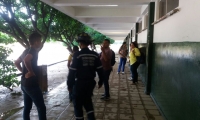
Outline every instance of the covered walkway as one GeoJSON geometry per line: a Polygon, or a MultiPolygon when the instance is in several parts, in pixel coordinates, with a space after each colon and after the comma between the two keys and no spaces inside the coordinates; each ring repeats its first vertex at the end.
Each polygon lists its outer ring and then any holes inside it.
{"type": "MultiPolygon", "coordinates": [[[[95,107],[95,111],[96,119],[99,120],[164,120],[158,109],[149,95],[145,95],[144,92],[144,88],[145,88],[141,80],[139,78],[139,82],[138,85],[131,85],[131,81],[127,80],[130,75],[128,64],[127,63],[126,69],[126,73],[124,74],[120,74],[118,75],[116,71],[118,66],[118,64],[114,65],[114,70],[111,74],[110,79],[110,85],[111,99],[108,101],[104,101],[100,100],[100,98],[104,91],[104,88],[99,89],[95,88],[94,93],[93,102],[95,107]]],[[[47,109],[47,114],[48,120],[75,120],[74,114],[73,111],[73,104],[69,102],[68,95],[67,87],[65,82],[64,82],[56,88],[44,95],[46,105],[47,109]]],[[[22,110],[20,110],[20,111],[8,118],[7,120],[22,120],[22,110]]],[[[35,105],[31,112],[31,120],[38,120],[37,113],[37,112],[35,105]]],[[[65,80],[66,80],[66,75],[57,73],[59,74],[56,75],[63,75],[59,77],[65,80]]]]}

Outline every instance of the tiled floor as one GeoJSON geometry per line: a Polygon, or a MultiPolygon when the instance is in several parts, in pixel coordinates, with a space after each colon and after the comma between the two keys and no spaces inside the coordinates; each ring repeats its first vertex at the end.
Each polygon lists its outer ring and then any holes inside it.
{"type": "MultiPolygon", "coordinates": [[[[114,70],[111,74],[110,79],[110,89],[111,99],[108,101],[104,101],[100,100],[101,95],[104,93],[104,88],[99,89],[95,88],[94,93],[93,102],[95,107],[95,111],[96,119],[99,120],[164,120],[150,96],[144,94],[144,86],[142,82],[141,81],[136,85],[131,85],[131,80],[130,82],[127,78],[131,75],[127,66],[126,73],[124,74],[116,74],[117,65],[115,65],[114,70]]],[[[66,83],[62,83],[62,84],[44,96],[47,109],[47,114],[48,120],[75,120],[75,119],[73,111],[73,104],[69,102],[68,95],[67,86],[66,88],[66,83]]],[[[22,120],[22,110],[17,113],[9,118],[8,120],[22,120]]],[[[34,106],[31,112],[31,120],[38,120],[37,115],[37,111],[35,107],[34,106]]]]}

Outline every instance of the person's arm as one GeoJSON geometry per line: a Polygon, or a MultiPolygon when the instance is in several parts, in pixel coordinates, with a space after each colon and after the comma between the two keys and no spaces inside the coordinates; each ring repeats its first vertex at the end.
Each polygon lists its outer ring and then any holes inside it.
{"type": "Polygon", "coordinates": [[[71,64],[71,60],[68,60],[67,67],[69,68],[71,64]]]}
{"type": "Polygon", "coordinates": [[[122,55],[121,52],[121,48],[122,48],[121,46],[118,52],[118,54],[122,55]]]}
{"type": "Polygon", "coordinates": [[[68,67],[69,68],[71,64],[72,60],[72,55],[70,54],[68,58],[67,68],[68,67]]]}
{"type": "Polygon", "coordinates": [[[135,50],[135,56],[141,56],[141,54],[138,48],[135,48],[134,52],[135,50]]]}
{"type": "Polygon", "coordinates": [[[24,59],[24,64],[26,68],[28,71],[28,73],[26,73],[25,78],[28,78],[32,76],[35,76],[35,72],[34,74],[31,64],[31,61],[33,57],[32,54],[27,54],[24,59]]]}
{"type": "Polygon", "coordinates": [[[14,64],[21,73],[22,71],[22,67],[20,63],[22,62],[22,59],[19,57],[18,59],[14,61],[14,64]]]}
{"type": "MultiPolygon", "coordinates": [[[[124,49],[123,46],[121,47],[120,48],[118,52],[123,58],[126,58],[126,56],[123,56],[125,55],[121,53],[122,49],[124,49]]],[[[124,50],[123,51],[124,53],[124,50]]]]}

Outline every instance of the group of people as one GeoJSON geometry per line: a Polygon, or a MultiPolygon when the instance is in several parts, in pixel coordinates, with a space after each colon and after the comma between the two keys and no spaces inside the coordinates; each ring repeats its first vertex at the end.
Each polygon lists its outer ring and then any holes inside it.
{"type": "MultiPolygon", "coordinates": [[[[87,33],[81,33],[78,37],[77,41],[81,50],[79,50],[77,46],[73,48],[73,55],[70,55],[68,64],[69,72],[67,79],[67,84],[68,90],[70,94],[70,98],[73,102],[76,119],[80,120],[84,119],[83,116],[83,112],[82,107],[86,108],[88,119],[91,120],[95,120],[94,111],[92,100],[93,91],[96,85],[95,77],[97,72],[99,77],[98,88],[101,88],[103,84],[105,87],[105,92],[100,99],[105,100],[109,100],[110,96],[109,89],[109,82],[108,82],[110,74],[112,70],[111,60],[112,52],[110,48],[109,49],[110,41],[107,39],[105,39],[101,47],[101,56],[97,53],[89,49],[88,46],[92,43],[91,38],[87,33]]],[[[30,120],[30,114],[32,107],[33,102],[37,108],[39,120],[46,120],[46,107],[44,101],[43,95],[39,85],[38,78],[39,76],[37,63],[39,50],[41,47],[42,36],[36,32],[30,34],[29,39],[30,48],[24,50],[22,54],[17,59],[14,63],[18,70],[22,72],[21,83],[21,88],[23,92],[24,101],[23,120],[30,120]]]]}
{"type": "MultiPolygon", "coordinates": [[[[74,112],[77,120],[84,120],[82,107],[84,107],[87,113],[88,120],[95,120],[94,110],[92,101],[93,91],[96,85],[95,77],[97,72],[99,78],[98,83],[98,88],[101,88],[104,84],[105,91],[101,98],[101,99],[106,101],[110,99],[109,86],[109,77],[112,70],[111,58],[113,53],[109,46],[111,42],[107,39],[105,39],[101,47],[101,53],[99,54],[89,49],[88,46],[92,43],[91,38],[87,33],[80,33],[78,37],[77,41],[81,50],[76,46],[73,49],[73,54],[70,55],[68,59],[69,60],[67,66],[69,68],[69,72],[67,78],[67,84],[68,90],[70,94],[70,100],[73,101],[74,108],[74,112]]],[[[30,48],[26,49],[15,62],[15,66],[22,72],[21,83],[21,88],[23,92],[24,100],[23,120],[30,120],[30,112],[32,108],[33,102],[37,108],[39,120],[46,120],[46,107],[44,102],[43,95],[38,82],[38,68],[37,64],[39,48],[41,47],[41,43],[42,37],[38,32],[33,32],[29,37],[30,48]]],[[[135,56],[139,56],[140,54],[139,50],[136,48],[134,43],[131,43],[131,50],[129,54],[130,58],[130,68],[132,75],[132,80],[134,85],[137,81],[137,68],[139,64],[136,61],[135,56]]],[[[120,62],[118,72],[119,74],[122,66],[122,73],[124,73],[124,69],[126,61],[127,53],[126,43],[123,44],[119,51],[120,57],[120,62]]]]}
{"type": "MultiPolygon", "coordinates": [[[[98,74],[99,79],[98,84],[98,88],[102,88],[100,87],[104,84],[105,92],[102,96],[101,99],[106,101],[110,99],[109,86],[109,77],[112,70],[111,59],[112,54],[113,54],[110,48],[109,49],[110,41],[107,39],[105,39],[101,47],[101,53],[99,54],[95,52],[90,50],[88,47],[91,43],[91,37],[86,33],[81,33],[78,37],[77,41],[81,50],[79,51],[75,51],[73,50],[73,57],[69,56],[68,60],[69,69],[69,73],[67,78],[67,82],[68,90],[70,94],[69,96],[71,101],[73,101],[75,115],[77,120],[84,120],[82,107],[84,107],[87,113],[88,120],[95,120],[94,111],[92,100],[93,91],[96,85],[95,76],[96,78],[96,71],[98,74]]],[[[76,45],[75,47],[72,49],[76,48],[76,45]]]]}
{"type": "Polygon", "coordinates": [[[118,75],[121,71],[122,75],[123,73],[124,75],[125,65],[127,61],[127,57],[129,59],[130,67],[131,77],[128,79],[132,81],[132,85],[136,85],[134,84],[138,83],[138,76],[137,69],[140,64],[141,63],[137,62],[137,56],[140,56],[141,54],[137,46],[137,43],[135,42],[131,42],[130,44],[130,48],[129,57],[128,55],[128,51],[127,47],[126,42],[123,42],[123,43],[118,52],[118,53],[120,56],[120,60],[117,73],[118,75]]]}

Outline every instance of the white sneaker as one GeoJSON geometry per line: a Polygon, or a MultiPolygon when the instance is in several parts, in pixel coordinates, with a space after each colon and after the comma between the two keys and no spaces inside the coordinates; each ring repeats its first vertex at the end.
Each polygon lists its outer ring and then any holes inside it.
{"type": "Polygon", "coordinates": [[[116,73],[119,74],[119,72],[116,73]]]}
{"type": "Polygon", "coordinates": [[[125,72],[122,72],[123,75],[125,72]]]}

